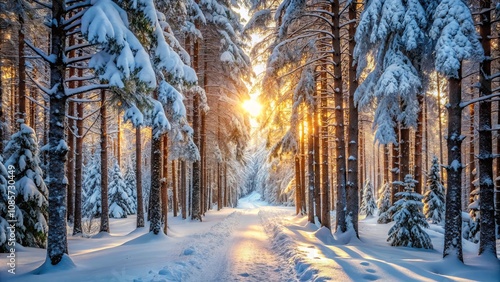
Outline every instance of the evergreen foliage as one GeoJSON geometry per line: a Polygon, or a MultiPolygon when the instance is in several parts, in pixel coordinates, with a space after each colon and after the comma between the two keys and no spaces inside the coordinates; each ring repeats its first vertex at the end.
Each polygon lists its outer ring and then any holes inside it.
{"type": "Polygon", "coordinates": [[[39,152],[37,140],[34,130],[26,124],[21,123],[19,131],[12,135],[10,140],[5,149],[7,160],[4,165],[14,167],[15,194],[16,214],[16,241],[24,246],[44,248],[46,243],[48,228],[47,222],[48,214],[48,190],[43,179],[43,174],[40,167],[39,152]]]}
{"type": "Polygon", "coordinates": [[[469,225],[468,234],[466,234],[466,239],[474,243],[478,243],[480,240],[480,191],[477,179],[472,183],[475,188],[470,194],[471,202],[468,207],[469,211],[470,218],[469,225]]]}
{"type": "Polygon", "coordinates": [[[135,206],[133,202],[131,197],[127,193],[127,186],[126,186],[119,166],[117,160],[114,160],[114,164],[110,172],[109,193],[109,216],[113,218],[126,218],[128,214],[132,214],[133,207],[135,206]]]}
{"type": "Polygon", "coordinates": [[[378,213],[379,217],[376,223],[383,224],[387,223],[391,221],[391,214],[387,211],[390,209],[391,205],[390,198],[391,200],[391,186],[389,182],[385,182],[383,186],[383,190],[381,194],[381,196],[378,200],[377,205],[378,203],[378,213]]]}
{"type": "Polygon", "coordinates": [[[125,171],[124,180],[126,188],[126,192],[130,199],[131,200],[130,205],[130,214],[136,214],[137,212],[137,199],[136,178],[135,169],[133,165],[131,160],[129,159],[130,160],[126,162],[126,166],[125,171]]]}
{"type": "Polygon", "coordinates": [[[423,197],[419,194],[414,192],[414,186],[416,182],[410,174],[405,176],[405,180],[403,184],[405,188],[405,192],[400,192],[395,195],[401,198],[388,210],[393,213],[393,218],[395,223],[388,232],[389,238],[386,240],[391,243],[391,246],[403,246],[417,248],[431,249],[433,248],[431,240],[428,234],[422,229],[430,227],[429,226],[421,210],[423,205],[421,201],[423,197]]]}
{"type": "Polygon", "coordinates": [[[89,218],[99,217],[101,213],[101,178],[100,159],[99,150],[96,150],[96,152],[91,158],[86,166],[84,171],[83,182],[83,189],[86,196],[83,201],[82,212],[83,216],[89,218]]]}
{"type": "Polygon", "coordinates": [[[444,186],[441,181],[439,164],[437,157],[434,156],[429,174],[428,173],[427,187],[427,191],[424,196],[423,200],[424,206],[424,214],[428,220],[432,223],[437,224],[441,223],[444,219],[445,211],[445,190],[444,186]]]}
{"type": "Polygon", "coordinates": [[[370,180],[367,180],[366,183],[363,188],[363,198],[361,204],[360,210],[360,214],[364,214],[367,217],[373,216],[377,207],[374,199],[373,190],[373,185],[372,185],[370,180]]]}

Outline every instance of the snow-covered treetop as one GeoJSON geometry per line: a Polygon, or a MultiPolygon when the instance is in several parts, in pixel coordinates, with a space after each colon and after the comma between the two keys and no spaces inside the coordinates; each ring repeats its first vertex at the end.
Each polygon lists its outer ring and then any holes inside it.
{"type": "Polygon", "coordinates": [[[435,66],[437,70],[446,76],[458,78],[459,76],[458,72],[460,68],[462,60],[471,59],[480,61],[483,57],[483,50],[477,35],[469,8],[466,5],[462,0],[442,0],[437,7],[433,15],[433,23],[430,32],[430,36],[437,41],[435,47],[436,55],[435,66]]]}

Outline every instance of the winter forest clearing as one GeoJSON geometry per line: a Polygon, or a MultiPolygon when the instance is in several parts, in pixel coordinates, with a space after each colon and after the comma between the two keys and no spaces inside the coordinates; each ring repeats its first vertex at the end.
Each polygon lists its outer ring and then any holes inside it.
{"type": "Polygon", "coordinates": [[[371,281],[500,281],[500,59],[500,3],[495,0],[277,0],[0,0],[0,215],[1,281],[371,281]]]}

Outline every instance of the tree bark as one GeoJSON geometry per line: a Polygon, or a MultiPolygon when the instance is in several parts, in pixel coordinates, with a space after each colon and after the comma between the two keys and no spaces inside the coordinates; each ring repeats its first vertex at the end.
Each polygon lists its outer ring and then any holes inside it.
{"type": "Polygon", "coordinates": [[[182,211],[181,216],[182,214],[182,219],[186,219],[187,217],[187,196],[186,169],[187,171],[186,161],[181,161],[180,166],[180,172],[181,170],[180,177],[180,187],[181,205],[182,211]]]}
{"type": "MultiPolygon", "coordinates": [[[[75,191],[74,220],[73,235],[82,233],[82,203],[83,161],[83,151],[84,127],[83,129],[84,107],[82,102],[78,102],[76,106],[77,117],[76,124],[76,129],[77,135],[75,149],[75,191]]],[[[79,69],[78,74],[80,77],[83,75],[83,71],[79,69]]],[[[78,97],[79,99],[83,98],[83,94],[79,94],[78,97]]]]}
{"type": "MultiPolygon", "coordinates": [[[[496,246],[494,199],[492,143],[491,122],[492,115],[491,108],[491,102],[484,101],[479,104],[479,153],[478,157],[480,198],[480,230],[479,255],[488,255],[496,258],[497,253],[496,246]]],[[[480,65],[480,87],[479,96],[482,97],[492,94],[491,82],[491,0],[482,0],[480,2],[482,14],[481,15],[482,23],[479,27],[482,46],[483,46],[485,59],[480,65]]]]}
{"type": "Polygon", "coordinates": [[[414,156],[414,178],[417,182],[415,186],[415,192],[423,195],[423,185],[424,187],[422,171],[423,161],[422,155],[423,153],[423,122],[424,114],[423,116],[424,110],[424,94],[419,94],[418,97],[419,111],[417,121],[417,128],[415,134],[415,142],[414,147],[415,145],[414,156]]]}
{"type": "Polygon", "coordinates": [[[154,136],[157,134],[158,128],[153,128],[152,132],[151,145],[151,180],[150,201],[150,205],[149,209],[150,213],[149,217],[150,219],[150,227],[149,231],[154,233],[156,235],[160,233],[162,224],[162,213],[161,190],[161,183],[162,161],[162,147],[161,136],[154,136]]]}
{"type": "MultiPolygon", "coordinates": [[[[462,231],[461,205],[460,201],[461,197],[461,180],[462,175],[461,146],[463,139],[461,132],[461,116],[462,108],[460,107],[461,97],[461,77],[457,78],[449,78],[449,102],[447,107],[448,113],[448,136],[447,140],[448,154],[448,165],[446,168],[448,176],[447,180],[446,201],[445,230],[445,238],[443,252],[443,257],[452,256],[463,262],[462,245],[462,239],[461,235],[462,231]]],[[[461,70],[458,71],[460,76],[461,70]]]]}
{"type": "Polygon", "coordinates": [[[320,113],[321,123],[321,159],[321,191],[322,196],[321,199],[322,201],[321,206],[322,210],[321,215],[321,226],[327,228],[331,230],[330,209],[330,193],[329,170],[329,163],[328,159],[329,155],[328,136],[328,99],[326,69],[326,65],[323,71],[325,74],[325,76],[321,83],[322,83],[320,99],[320,105],[321,109],[320,113]]]}
{"type": "MultiPolygon", "coordinates": [[[[49,110],[50,116],[50,128],[48,134],[48,142],[49,146],[46,184],[49,189],[48,228],[47,257],[50,261],[52,265],[57,265],[68,252],[66,227],[67,225],[66,213],[67,203],[67,187],[64,169],[68,150],[66,146],[60,146],[65,139],[65,132],[64,128],[66,109],[66,97],[64,89],[65,71],[64,53],[66,41],[64,26],[52,24],[51,27],[51,48],[50,53],[55,59],[53,63],[50,63],[50,87],[55,90],[55,94],[50,96],[50,106],[49,110]]],[[[60,22],[64,19],[65,7],[62,1],[53,0],[51,9],[52,13],[52,17],[56,22],[60,22]]]]}
{"type": "Polygon", "coordinates": [[[136,227],[141,228],[145,226],[144,217],[144,204],[142,186],[142,149],[141,130],[139,126],[135,128],[136,146],[136,172],[135,170],[136,175],[136,179],[137,201],[137,222],[136,227]]]}
{"type": "Polygon", "coordinates": [[[396,143],[392,143],[392,150],[391,169],[392,179],[391,188],[392,186],[391,193],[391,204],[394,204],[396,199],[395,200],[395,195],[397,188],[394,182],[400,180],[399,155],[400,150],[399,145],[399,136],[400,136],[399,132],[399,128],[396,124],[395,128],[396,138],[396,143]]]}
{"type": "Polygon", "coordinates": [[[110,232],[109,227],[109,215],[108,192],[108,170],[107,133],[107,123],[106,94],[106,90],[101,90],[100,94],[101,102],[100,115],[101,125],[100,132],[101,130],[100,139],[101,173],[101,221],[100,232],[110,232]]]}
{"type": "Polygon", "coordinates": [[[300,198],[301,206],[301,213],[302,215],[306,214],[306,190],[305,169],[306,171],[305,164],[305,158],[306,160],[305,151],[305,140],[306,136],[305,127],[304,123],[302,123],[301,130],[301,136],[302,136],[300,144],[300,168],[301,190],[301,200],[300,198]]]}
{"type": "Polygon", "coordinates": [[[348,9],[349,20],[353,22],[348,27],[349,37],[349,69],[348,73],[349,85],[349,98],[348,105],[349,109],[348,132],[349,135],[348,140],[348,170],[346,188],[346,202],[347,214],[351,219],[356,236],[359,237],[358,228],[358,218],[359,200],[358,196],[359,192],[358,173],[358,130],[359,126],[358,115],[358,110],[354,103],[354,94],[358,86],[356,75],[356,66],[353,56],[355,44],[354,40],[356,16],[357,14],[355,2],[351,2],[348,9]]]}
{"type": "MultiPolygon", "coordinates": [[[[401,129],[401,133],[400,146],[401,150],[400,169],[400,181],[404,181],[406,175],[410,174],[410,164],[409,166],[410,158],[410,129],[406,127],[403,125],[401,129]]],[[[405,188],[401,185],[397,188],[399,188],[399,192],[403,192],[405,188]]]]}
{"type": "Polygon", "coordinates": [[[172,208],[174,217],[177,217],[178,211],[177,189],[177,184],[176,169],[175,160],[172,160],[171,163],[172,180],[173,200],[172,208]]]}
{"type": "MultiPolygon", "coordinates": [[[[476,164],[475,157],[475,143],[474,145],[475,137],[474,139],[475,131],[474,123],[475,109],[475,105],[471,104],[469,107],[469,113],[470,119],[469,132],[470,136],[469,145],[469,161],[468,165],[469,173],[469,179],[468,184],[464,185],[464,189],[463,193],[466,195],[462,195],[462,210],[468,211],[468,206],[473,199],[469,199],[470,192],[474,190],[475,188],[473,183],[476,176],[475,175],[476,164]]],[[[474,94],[472,92],[471,99],[474,99],[474,94]]]]}
{"type": "Polygon", "coordinates": [[[300,213],[301,209],[301,187],[300,168],[300,157],[301,156],[297,155],[294,158],[295,178],[295,204],[296,212],[297,216],[300,213]]]}
{"type": "Polygon", "coordinates": [[[168,138],[167,134],[163,134],[163,138],[162,165],[163,170],[162,172],[161,202],[162,209],[163,227],[163,232],[167,235],[168,225],[168,180],[167,182],[168,176],[168,138]]]}
{"type": "MultiPolygon", "coordinates": [[[[18,101],[19,105],[17,118],[26,122],[26,67],[25,69],[26,63],[26,59],[24,53],[25,41],[24,43],[25,37],[25,28],[24,19],[21,13],[18,14],[18,19],[20,26],[18,32],[18,70],[19,74],[18,101]]],[[[20,128],[20,124],[15,121],[17,125],[17,128],[20,128]]]]}
{"type": "Polygon", "coordinates": [[[307,119],[308,128],[307,132],[308,140],[308,194],[308,222],[315,224],[314,217],[315,213],[314,201],[315,180],[314,161],[315,163],[314,154],[314,136],[313,131],[315,127],[313,123],[314,119],[314,105],[309,105],[309,110],[307,115],[307,119]]]}

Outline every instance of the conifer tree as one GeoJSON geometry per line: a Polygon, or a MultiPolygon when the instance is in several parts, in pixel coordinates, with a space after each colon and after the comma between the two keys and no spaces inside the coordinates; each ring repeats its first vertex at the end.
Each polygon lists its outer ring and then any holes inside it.
{"type": "Polygon", "coordinates": [[[445,196],[444,194],[445,190],[443,185],[441,181],[440,172],[439,162],[436,156],[434,156],[429,174],[428,173],[427,187],[427,191],[424,196],[423,200],[424,206],[424,213],[427,219],[431,221],[431,223],[437,224],[441,223],[444,219],[445,207],[445,196]]]}
{"type": "Polygon", "coordinates": [[[131,210],[132,208],[131,204],[132,200],[126,191],[127,189],[117,160],[115,158],[113,166],[110,172],[109,195],[109,216],[113,218],[126,218],[128,214],[131,214],[131,210]]]}
{"type": "Polygon", "coordinates": [[[39,152],[37,140],[34,130],[26,124],[21,123],[19,131],[12,135],[11,139],[5,148],[7,159],[5,166],[14,166],[15,196],[16,194],[15,202],[19,210],[20,214],[16,214],[18,221],[16,227],[16,241],[24,246],[37,247],[45,248],[48,230],[47,219],[48,200],[47,202],[48,190],[43,179],[43,174],[40,167],[39,152]]]}
{"type": "Polygon", "coordinates": [[[470,218],[468,233],[466,236],[466,239],[474,243],[480,242],[480,230],[481,214],[480,209],[481,211],[480,204],[480,191],[477,178],[472,184],[474,188],[474,190],[470,192],[471,203],[468,205],[470,218]]]}
{"type": "Polygon", "coordinates": [[[373,190],[373,185],[372,185],[370,180],[367,180],[365,185],[363,189],[363,196],[361,205],[360,210],[360,214],[363,214],[367,217],[373,216],[377,207],[374,199],[373,190]]]}
{"type": "Polygon", "coordinates": [[[383,186],[383,190],[381,194],[381,196],[378,200],[377,205],[378,203],[378,211],[379,219],[378,217],[377,223],[382,224],[388,223],[392,220],[391,217],[392,217],[389,211],[388,210],[390,209],[391,205],[391,186],[389,182],[385,182],[383,186]]]}
{"type": "Polygon", "coordinates": [[[389,210],[394,213],[393,218],[395,223],[391,228],[388,233],[389,236],[387,240],[393,246],[403,246],[417,248],[431,249],[433,248],[431,240],[428,234],[422,229],[430,227],[429,226],[421,210],[423,205],[421,201],[422,200],[422,196],[414,191],[414,186],[416,182],[411,175],[406,175],[405,178],[404,184],[405,191],[396,193],[396,196],[401,197],[389,210]]]}
{"type": "Polygon", "coordinates": [[[130,214],[136,214],[137,210],[137,203],[136,174],[134,169],[133,162],[129,159],[126,164],[124,179],[125,184],[126,188],[126,192],[130,199],[131,200],[130,205],[130,214]]]}
{"type": "Polygon", "coordinates": [[[84,170],[83,189],[86,196],[84,199],[83,206],[82,208],[84,217],[90,218],[99,217],[101,213],[101,182],[100,173],[101,175],[100,165],[99,150],[96,150],[96,153],[92,156],[84,170]]]}

